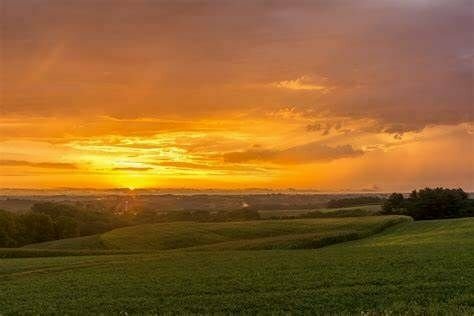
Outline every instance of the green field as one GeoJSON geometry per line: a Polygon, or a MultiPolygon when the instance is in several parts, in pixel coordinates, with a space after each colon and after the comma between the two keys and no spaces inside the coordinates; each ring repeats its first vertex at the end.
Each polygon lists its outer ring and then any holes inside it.
{"type": "Polygon", "coordinates": [[[358,239],[372,234],[392,225],[410,220],[407,216],[371,216],[369,217],[281,220],[272,220],[237,222],[211,223],[182,222],[151,224],[127,227],[113,230],[104,234],[79,238],[67,239],[32,245],[24,247],[30,249],[79,250],[118,250],[141,251],[166,250],[186,248],[195,250],[203,247],[207,249],[232,250],[251,249],[255,250],[268,249],[290,249],[315,248],[337,242],[358,239]]]}
{"type": "Polygon", "coordinates": [[[171,250],[129,255],[75,256],[16,259],[1,259],[0,264],[0,314],[35,313],[57,314],[126,313],[296,313],[319,314],[404,313],[430,315],[473,315],[474,308],[474,218],[432,221],[406,222],[391,227],[378,234],[362,239],[315,249],[285,250],[197,251],[171,250]]]}
{"type": "Polygon", "coordinates": [[[340,208],[328,208],[306,209],[299,209],[277,210],[262,210],[258,211],[262,219],[278,218],[293,217],[298,217],[307,214],[311,212],[315,212],[323,214],[327,214],[329,216],[334,217],[338,216],[342,217],[349,216],[367,216],[379,214],[382,208],[381,209],[381,205],[372,204],[374,205],[366,205],[350,207],[340,208]]]}

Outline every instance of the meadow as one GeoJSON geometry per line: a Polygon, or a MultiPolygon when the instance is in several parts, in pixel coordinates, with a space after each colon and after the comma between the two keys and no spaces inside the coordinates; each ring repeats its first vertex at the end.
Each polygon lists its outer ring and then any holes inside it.
{"type": "MultiPolygon", "coordinates": [[[[153,243],[148,252],[137,254],[92,255],[32,258],[13,258],[0,260],[0,314],[35,313],[77,314],[94,313],[261,313],[269,314],[296,313],[327,314],[394,313],[472,315],[474,310],[474,218],[414,222],[404,220],[366,238],[335,244],[316,249],[232,250],[223,248],[218,251],[201,250],[187,251],[193,247],[156,250],[159,244],[153,243]]],[[[233,239],[239,236],[238,230],[232,230],[224,225],[214,229],[233,239]]],[[[116,242],[124,248],[134,247],[138,241],[117,238],[116,242]]],[[[284,233],[305,232],[297,223],[284,233]]],[[[273,227],[255,235],[266,239],[269,231],[282,231],[273,227]]],[[[249,224],[237,228],[247,229],[246,234],[256,228],[249,224]]],[[[133,236],[132,231],[115,230],[121,234],[133,236]]]]}
{"type": "Polygon", "coordinates": [[[284,220],[267,220],[239,222],[206,223],[192,222],[180,222],[149,224],[120,228],[98,235],[60,240],[30,245],[24,248],[31,249],[82,250],[110,250],[149,251],[177,249],[213,249],[233,250],[242,249],[286,249],[315,248],[337,242],[361,238],[382,230],[387,227],[403,222],[409,221],[410,217],[400,216],[372,216],[370,217],[284,220]]]}
{"type": "Polygon", "coordinates": [[[301,209],[293,210],[295,209],[281,210],[260,210],[258,211],[262,219],[273,219],[293,217],[299,217],[304,216],[308,214],[318,215],[321,217],[346,217],[367,216],[376,215],[380,213],[382,209],[381,205],[377,204],[373,204],[369,205],[364,205],[348,207],[332,208],[301,209]]]}

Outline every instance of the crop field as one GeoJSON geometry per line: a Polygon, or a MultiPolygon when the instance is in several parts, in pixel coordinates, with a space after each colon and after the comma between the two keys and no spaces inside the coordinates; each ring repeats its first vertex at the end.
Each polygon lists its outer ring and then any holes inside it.
{"type": "Polygon", "coordinates": [[[0,248],[0,259],[5,258],[24,258],[47,257],[79,256],[104,255],[117,254],[142,253],[137,251],[135,252],[130,251],[104,250],[78,250],[56,249],[40,249],[18,248],[0,248]]]}
{"type": "Polygon", "coordinates": [[[113,230],[104,234],[86,237],[67,239],[27,246],[26,249],[85,250],[127,250],[131,251],[152,250],[165,250],[185,248],[195,250],[205,246],[206,249],[234,250],[241,249],[280,249],[315,248],[337,242],[361,238],[382,230],[387,227],[410,220],[410,218],[402,216],[372,216],[368,217],[313,219],[277,220],[213,223],[179,222],[151,224],[127,227],[113,230]]]}
{"type": "Polygon", "coordinates": [[[367,205],[350,207],[338,208],[326,208],[308,209],[304,209],[272,210],[260,210],[259,213],[262,219],[267,219],[274,218],[297,217],[313,212],[315,213],[326,214],[332,217],[342,217],[363,216],[367,216],[374,215],[378,214],[381,210],[381,205],[373,204],[371,205],[367,205]]]}
{"type": "Polygon", "coordinates": [[[317,249],[232,251],[190,251],[176,250],[134,254],[128,254],[0,259],[0,314],[35,313],[81,314],[88,313],[278,313],[391,313],[473,315],[474,309],[474,219],[460,219],[412,222],[407,221],[391,227],[378,234],[362,239],[333,245],[317,249]]]}

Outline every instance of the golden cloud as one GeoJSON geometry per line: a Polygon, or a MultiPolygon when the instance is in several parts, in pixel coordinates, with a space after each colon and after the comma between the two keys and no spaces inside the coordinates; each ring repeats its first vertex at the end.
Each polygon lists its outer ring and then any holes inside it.
{"type": "Polygon", "coordinates": [[[313,90],[325,92],[329,92],[333,88],[322,84],[318,84],[313,82],[312,77],[308,76],[302,76],[298,78],[293,80],[286,80],[273,83],[272,86],[283,89],[296,90],[313,90]]]}
{"type": "Polygon", "coordinates": [[[77,165],[71,163],[53,162],[36,162],[17,160],[0,160],[0,166],[4,166],[9,167],[7,166],[16,167],[22,166],[38,168],[59,169],[78,169],[77,165]]]}
{"type": "Polygon", "coordinates": [[[252,162],[256,162],[261,161],[266,162],[270,162],[278,164],[302,164],[318,162],[326,162],[343,158],[356,157],[365,153],[361,150],[355,149],[350,145],[342,145],[333,147],[322,144],[318,142],[312,142],[307,144],[291,147],[283,150],[271,149],[252,149],[244,151],[229,152],[223,155],[224,161],[233,163],[252,162]]]}

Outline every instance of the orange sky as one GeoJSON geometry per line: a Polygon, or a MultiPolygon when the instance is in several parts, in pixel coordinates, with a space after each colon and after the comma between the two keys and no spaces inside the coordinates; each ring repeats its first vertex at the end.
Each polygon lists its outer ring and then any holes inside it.
{"type": "Polygon", "coordinates": [[[473,12],[468,1],[383,0],[341,1],[202,1],[63,1],[5,0],[1,44],[0,188],[110,187],[275,188],[310,188],[323,190],[368,189],[387,191],[439,185],[474,190],[473,55],[473,12]]]}

